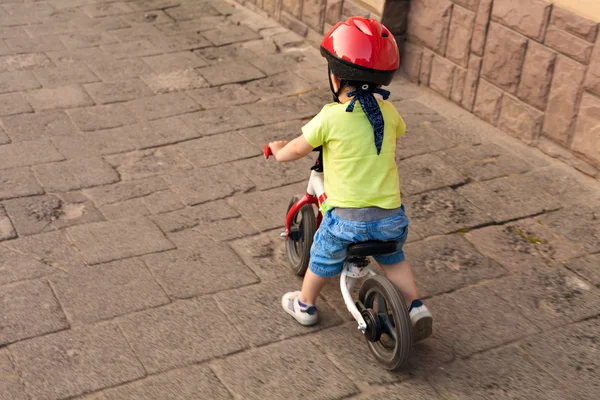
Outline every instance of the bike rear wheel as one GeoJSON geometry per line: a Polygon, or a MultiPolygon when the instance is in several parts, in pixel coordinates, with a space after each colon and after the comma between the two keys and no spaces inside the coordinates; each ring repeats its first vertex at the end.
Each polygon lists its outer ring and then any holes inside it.
{"type": "MultiPolygon", "coordinates": [[[[316,231],[316,218],[314,209],[311,204],[306,204],[294,215],[286,243],[286,251],[289,264],[295,275],[304,276],[308,267],[310,259],[310,250],[312,246],[314,235],[316,231]]],[[[298,199],[297,197],[293,197],[290,201],[288,208],[288,212],[298,199]]]]}

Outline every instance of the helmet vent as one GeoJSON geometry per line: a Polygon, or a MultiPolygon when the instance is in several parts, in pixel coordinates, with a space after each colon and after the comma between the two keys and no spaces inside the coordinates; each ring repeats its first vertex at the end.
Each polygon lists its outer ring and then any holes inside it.
{"type": "Polygon", "coordinates": [[[385,38],[389,36],[389,34],[387,32],[383,32],[385,33],[382,33],[382,37],[384,37],[385,38]]]}

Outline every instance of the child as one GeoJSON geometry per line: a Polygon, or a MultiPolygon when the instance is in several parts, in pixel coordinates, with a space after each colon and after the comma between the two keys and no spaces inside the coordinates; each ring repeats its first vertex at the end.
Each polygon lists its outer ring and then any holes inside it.
{"type": "Polygon", "coordinates": [[[314,238],[309,268],[304,278],[301,292],[286,293],[282,299],[283,308],[302,325],[314,325],[317,321],[316,299],[329,278],[341,273],[349,245],[355,242],[370,240],[397,240],[398,250],[394,253],[375,257],[389,279],[398,287],[410,309],[414,341],[417,342],[432,334],[432,316],[428,309],[418,298],[411,267],[404,257],[403,246],[408,234],[408,222],[400,196],[398,172],[395,160],[396,139],[405,133],[406,125],[391,102],[375,100],[374,93],[381,94],[386,100],[390,93],[379,88],[389,84],[399,66],[398,48],[392,34],[376,20],[354,17],[335,25],[321,42],[321,54],[328,60],[330,85],[335,102],[324,106],[321,112],[302,128],[303,134],[290,142],[278,141],[269,144],[278,162],[293,161],[308,155],[314,147],[323,146],[324,183],[329,208],[314,238]]]}

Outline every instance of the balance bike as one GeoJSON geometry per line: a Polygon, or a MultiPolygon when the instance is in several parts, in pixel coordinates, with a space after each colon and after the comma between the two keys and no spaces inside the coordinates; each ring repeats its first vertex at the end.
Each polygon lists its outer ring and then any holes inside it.
{"type": "MultiPolygon", "coordinates": [[[[390,370],[396,370],[403,366],[409,358],[412,345],[412,327],[407,307],[398,288],[384,276],[378,275],[369,267],[370,260],[366,257],[393,253],[396,249],[396,243],[392,241],[365,241],[351,244],[348,248],[348,255],[340,277],[340,289],[347,308],[358,324],[358,328],[363,332],[369,348],[377,361],[390,370]],[[357,302],[353,300],[351,293],[358,279],[363,280],[357,302]]],[[[306,194],[301,198],[293,197],[290,201],[287,212],[285,231],[280,235],[285,238],[288,262],[294,273],[303,277],[309,265],[310,251],[315,233],[323,218],[322,210],[327,197],[324,189],[322,155],[322,148],[318,147],[313,150],[320,153],[312,168],[306,194]],[[316,213],[315,206],[320,210],[316,213]]],[[[273,154],[267,144],[264,148],[264,155],[267,159],[273,154]]]]}

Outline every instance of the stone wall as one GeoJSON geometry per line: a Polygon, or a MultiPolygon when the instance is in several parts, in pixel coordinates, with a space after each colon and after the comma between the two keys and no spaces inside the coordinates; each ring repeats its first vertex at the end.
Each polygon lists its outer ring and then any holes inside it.
{"type": "MultiPolygon", "coordinates": [[[[597,23],[542,0],[412,0],[408,17],[407,41],[404,45],[403,68],[412,80],[430,88],[505,132],[560,158],[591,175],[597,175],[600,164],[600,43],[597,23]]],[[[406,10],[398,9],[394,15],[384,15],[384,19],[397,21],[402,25],[406,19],[406,10]]]]}

